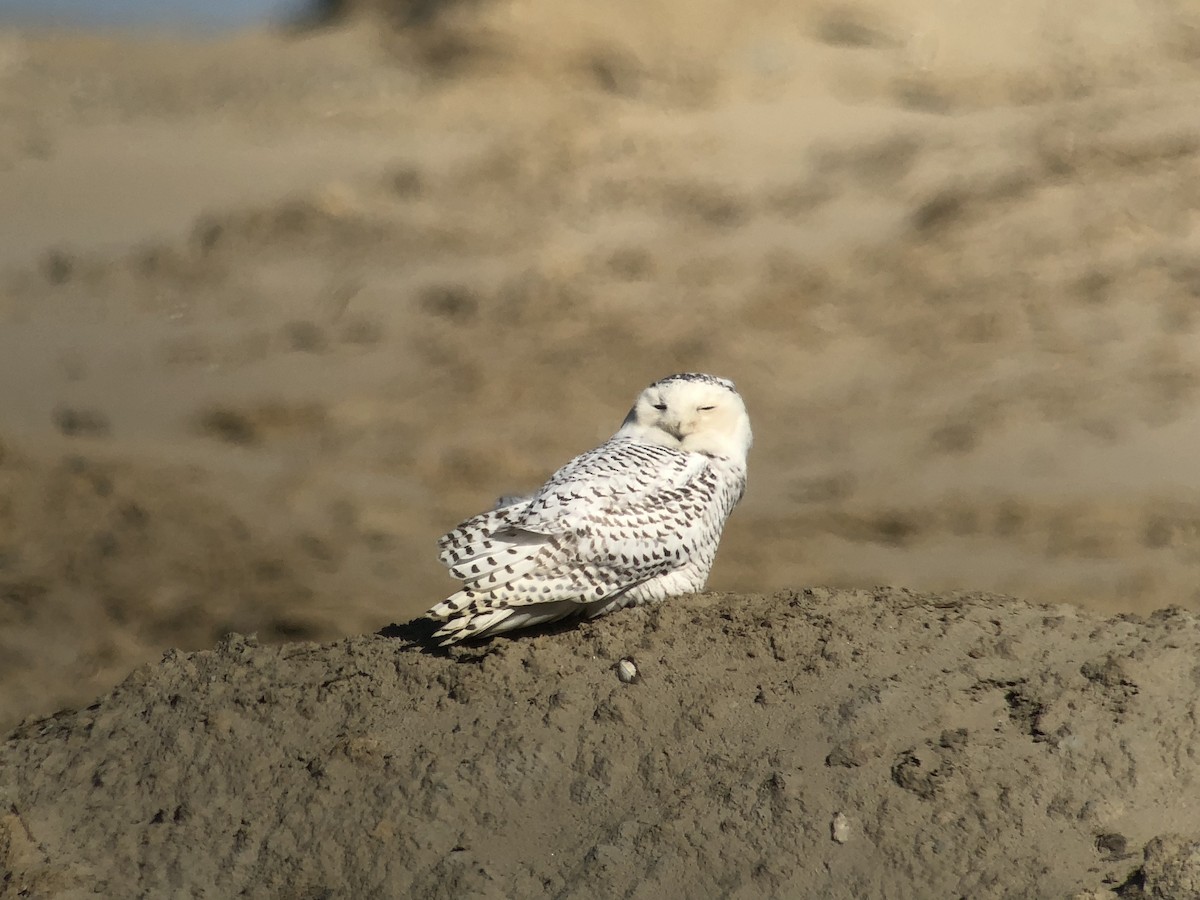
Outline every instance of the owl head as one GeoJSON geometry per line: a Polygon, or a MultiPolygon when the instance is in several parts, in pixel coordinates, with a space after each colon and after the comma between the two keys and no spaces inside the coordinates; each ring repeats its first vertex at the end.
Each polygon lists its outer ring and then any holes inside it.
{"type": "Polygon", "coordinates": [[[618,433],[634,436],[642,440],[680,450],[736,459],[744,462],[752,442],[752,434],[745,406],[732,381],[706,374],[686,373],[669,376],[650,385],[640,394],[618,433]]]}

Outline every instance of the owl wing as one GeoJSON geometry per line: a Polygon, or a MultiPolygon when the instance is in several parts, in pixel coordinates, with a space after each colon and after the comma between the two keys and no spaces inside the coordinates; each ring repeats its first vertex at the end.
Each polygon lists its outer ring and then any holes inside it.
{"type": "Polygon", "coordinates": [[[594,524],[599,516],[637,519],[647,513],[686,498],[688,494],[704,487],[703,473],[709,468],[707,458],[655,445],[624,439],[611,441],[573,460],[553,475],[540,490],[516,508],[511,524],[516,527],[546,534],[564,533],[594,524]]]}
{"type": "Polygon", "coordinates": [[[717,491],[717,477],[706,457],[643,443],[620,441],[601,447],[558,472],[526,505],[510,526],[520,531],[559,537],[571,551],[563,564],[582,567],[591,574],[589,603],[683,564],[707,524],[705,510],[710,509],[717,491]]]}
{"type": "Polygon", "coordinates": [[[619,594],[644,581],[683,565],[715,524],[710,517],[719,485],[718,476],[706,457],[619,437],[570,461],[527,501],[485,513],[464,523],[442,538],[440,558],[464,584],[463,589],[431,610],[429,616],[447,621],[480,616],[485,611],[512,613],[512,608],[533,605],[555,608],[559,618],[578,604],[590,604],[619,594]]]}

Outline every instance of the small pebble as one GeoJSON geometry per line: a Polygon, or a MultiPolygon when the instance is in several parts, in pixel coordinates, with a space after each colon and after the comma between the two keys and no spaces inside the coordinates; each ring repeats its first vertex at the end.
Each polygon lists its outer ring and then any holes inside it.
{"type": "Polygon", "coordinates": [[[622,658],[617,665],[617,673],[621,682],[628,684],[637,681],[638,677],[638,670],[636,665],[631,658],[622,658]]]}
{"type": "Polygon", "coordinates": [[[831,836],[832,840],[840,844],[846,843],[849,838],[850,830],[850,825],[846,816],[843,813],[839,812],[833,816],[831,823],[831,836]]]}

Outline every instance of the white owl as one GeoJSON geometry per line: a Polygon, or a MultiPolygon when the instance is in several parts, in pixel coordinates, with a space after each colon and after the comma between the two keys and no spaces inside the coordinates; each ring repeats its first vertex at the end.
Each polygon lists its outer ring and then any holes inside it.
{"type": "Polygon", "coordinates": [[[575,616],[592,617],[704,588],[726,518],[743,495],[752,434],[745,406],[731,381],[704,374],[674,374],[644,389],[616,434],[600,446],[571,460],[530,497],[504,497],[495,509],[470,518],[439,540],[439,558],[465,586],[425,614],[441,624],[434,637],[445,644],[575,616]]]}

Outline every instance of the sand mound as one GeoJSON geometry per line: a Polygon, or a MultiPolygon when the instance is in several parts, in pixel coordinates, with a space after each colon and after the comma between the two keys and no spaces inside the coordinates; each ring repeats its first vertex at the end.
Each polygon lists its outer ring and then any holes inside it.
{"type": "Polygon", "coordinates": [[[26,723],[9,737],[0,764],[0,864],[7,893],[132,895],[517,897],[786,896],[856,897],[1052,897],[1122,885],[1123,896],[1184,896],[1197,877],[1196,843],[1177,834],[1200,834],[1195,796],[1200,620],[1183,610],[1107,619],[1071,606],[1043,607],[989,595],[924,595],[882,590],[746,596],[702,595],[568,629],[434,654],[422,652],[398,635],[268,647],[234,635],[211,652],[169,653],[84,710],[26,723]],[[628,684],[616,672],[622,658],[635,660],[639,678],[628,684]]]}

